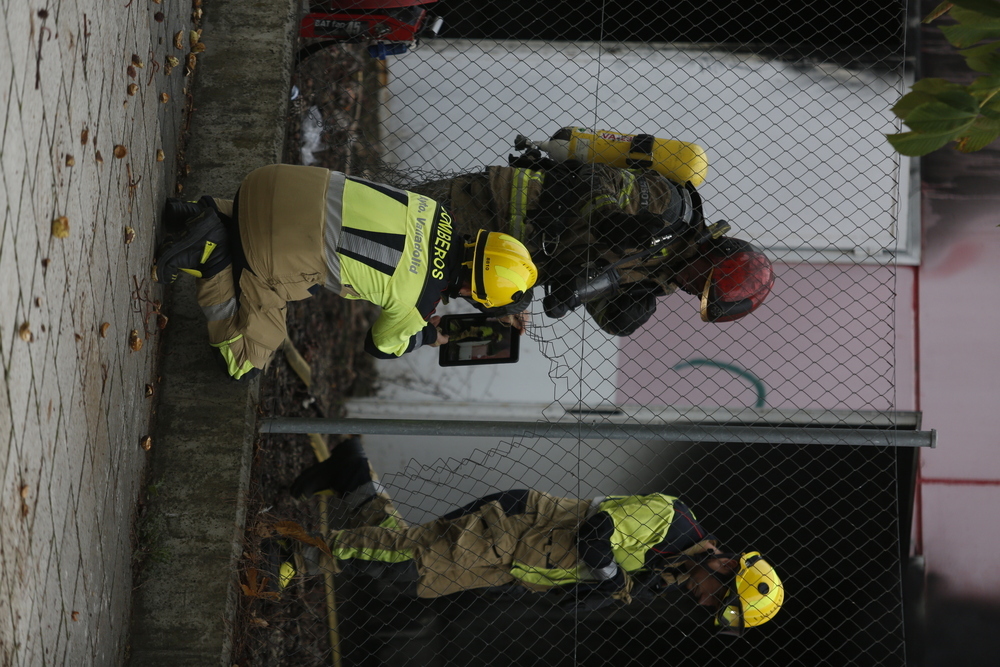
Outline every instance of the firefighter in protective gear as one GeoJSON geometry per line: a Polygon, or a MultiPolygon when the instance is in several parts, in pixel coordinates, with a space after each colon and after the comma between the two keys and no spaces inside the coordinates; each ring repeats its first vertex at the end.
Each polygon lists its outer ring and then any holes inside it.
{"type": "Polygon", "coordinates": [[[755,552],[740,555],[721,553],[717,540],[703,529],[687,506],[678,498],[658,493],[640,496],[612,496],[593,499],[560,498],[535,490],[509,490],[484,497],[422,526],[406,526],[372,472],[357,436],[338,445],[328,459],[305,470],[292,485],[291,492],[298,496],[333,490],[356,512],[349,528],[328,535],[329,558],[309,549],[313,571],[326,566],[351,574],[363,574],[399,585],[406,593],[428,598],[474,589],[516,585],[540,592],[553,591],[566,609],[593,610],[619,601],[648,600],[675,588],[688,592],[702,605],[713,609],[721,629],[733,634],[774,617],[783,602],[783,587],[774,569],[755,552]]]}
{"type": "Polygon", "coordinates": [[[184,230],[160,252],[153,275],[159,282],[172,283],[182,271],[196,276],[198,300],[208,321],[210,344],[219,350],[231,377],[241,379],[258,372],[284,340],[286,302],[310,297],[322,286],[350,299],[365,299],[383,308],[365,340],[365,350],[378,358],[394,358],[425,345],[438,346],[448,339],[437,331],[434,309],[442,297],[465,297],[482,310],[499,315],[517,313],[525,309],[538,274],[524,245],[504,234],[483,232],[480,243],[468,243],[457,233],[449,213],[431,198],[325,169],[287,165],[271,165],[252,171],[243,181],[233,201],[204,196],[197,204],[169,201],[165,214],[167,224],[183,222],[184,230]]]}
{"type": "Polygon", "coordinates": [[[610,165],[511,157],[511,167],[491,166],[486,171],[428,183],[414,188],[445,203],[459,228],[504,231],[525,244],[539,268],[539,283],[547,286],[546,314],[558,318],[582,304],[605,332],[624,337],[637,331],[655,312],[657,299],[680,289],[703,301],[702,321],[725,322],[741,318],[759,307],[774,285],[773,269],[766,255],[749,243],[723,236],[726,224],[705,225],[700,195],[691,183],[677,183],[651,169],[618,167],[610,165]]]}

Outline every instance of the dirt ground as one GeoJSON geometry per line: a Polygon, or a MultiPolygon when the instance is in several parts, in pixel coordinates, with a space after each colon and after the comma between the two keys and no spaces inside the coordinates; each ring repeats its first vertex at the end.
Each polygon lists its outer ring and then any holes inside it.
{"type": "MultiPolygon", "coordinates": [[[[244,556],[240,570],[240,618],[234,630],[233,664],[241,667],[270,665],[332,665],[330,634],[323,578],[299,578],[279,596],[274,593],[273,582],[263,582],[266,561],[260,550],[260,526],[274,520],[293,520],[309,531],[318,531],[320,523],[317,501],[295,501],[287,491],[298,473],[317,460],[307,435],[269,435],[258,439],[252,473],[244,556]]],[[[372,395],[378,386],[372,358],[363,352],[363,339],[379,310],[367,302],[349,301],[324,290],[314,298],[288,305],[288,338],[311,367],[313,383],[310,391],[279,352],[262,378],[261,416],[342,417],[344,401],[350,397],[372,395]]],[[[372,168],[378,132],[376,106],[384,69],[357,45],[339,45],[311,55],[301,63],[293,80],[299,96],[291,102],[284,162],[301,163],[302,121],[314,106],[323,117],[322,141],[327,147],[314,153],[315,165],[364,176],[372,168]]],[[[336,435],[328,438],[331,449],[339,441],[336,435]]]]}

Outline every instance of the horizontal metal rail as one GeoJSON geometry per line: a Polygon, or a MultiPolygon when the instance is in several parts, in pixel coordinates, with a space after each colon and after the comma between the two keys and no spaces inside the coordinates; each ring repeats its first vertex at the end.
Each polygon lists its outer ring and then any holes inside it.
{"type": "Polygon", "coordinates": [[[656,424],[564,422],[472,421],[460,420],[273,418],[261,421],[261,433],[284,433],[363,434],[486,437],[530,437],[621,440],[630,439],[712,443],[850,445],[912,447],[935,447],[936,431],[922,431],[887,429],[753,426],[714,424],[656,424]]]}

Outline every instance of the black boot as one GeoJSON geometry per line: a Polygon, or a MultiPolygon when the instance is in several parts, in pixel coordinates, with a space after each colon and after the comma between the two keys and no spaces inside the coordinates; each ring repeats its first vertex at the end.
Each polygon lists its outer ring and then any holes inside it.
{"type": "Polygon", "coordinates": [[[183,235],[178,239],[167,244],[161,251],[154,270],[154,281],[169,284],[174,282],[182,271],[201,278],[210,278],[232,263],[227,232],[215,210],[210,208],[202,208],[195,218],[190,221],[183,235]]]}
{"type": "Polygon", "coordinates": [[[306,469],[295,479],[290,490],[293,497],[308,496],[326,490],[332,490],[342,494],[347,493],[371,481],[369,463],[361,444],[360,437],[355,436],[337,445],[333,450],[329,458],[306,469]]]}
{"type": "Polygon", "coordinates": [[[183,235],[186,230],[188,223],[198,216],[206,207],[198,202],[185,201],[175,198],[167,198],[163,211],[162,224],[168,238],[172,239],[183,235]]]}

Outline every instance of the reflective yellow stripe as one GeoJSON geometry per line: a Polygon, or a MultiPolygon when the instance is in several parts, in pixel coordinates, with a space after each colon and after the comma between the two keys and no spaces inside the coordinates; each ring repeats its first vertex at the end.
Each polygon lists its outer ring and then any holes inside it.
{"type": "Polygon", "coordinates": [[[399,520],[397,516],[393,515],[387,515],[385,519],[379,524],[379,527],[392,530],[401,530],[405,527],[401,525],[399,520]]]}
{"type": "Polygon", "coordinates": [[[239,365],[231,348],[231,344],[243,338],[242,333],[235,337],[226,341],[219,343],[210,343],[211,346],[219,349],[227,366],[227,372],[235,379],[239,379],[249,372],[254,369],[253,364],[248,360],[241,365],[239,365]]]}
{"type": "Polygon", "coordinates": [[[374,561],[386,563],[396,563],[405,562],[413,559],[412,550],[405,549],[397,551],[375,548],[368,548],[346,547],[335,546],[332,550],[333,556],[339,560],[358,559],[356,560],[374,561]]]}
{"type": "Polygon", "coordinates": [[[582,581],[583,577],[587,572],[587,568],[583,565],[569,569],[532,567],[518,561],[514,561],[511,566],[510,574],[517,579],[527,584],[542,586],[556,586],[574,584],[582,581]]]}
{"type": "Polygon", "coordinates": [[[527,291],[528,286],[526,281],[522,275],[506,267],[496,263],[493,268],[498,277],[506,279],[512,283],[522,292],[527,291]]]}
{"type": "Polygon", "coordinates": [[[527,212],[529,189],[530,183],[544,184],[544,176],[542,172],[530,170],[525,168],[515,168],[512,184],[510,215],[510,231],[516,239],[523,242],[525,233],[525,220],[527,212]]]}
{"type": "Polygon", "coordinates": [[[581,216],[586,217],[598,209],[610,206],[615,206],[619,203],[612,195],[599,195],[581,209],[581,216]]]}
{"type": "Polygon", "coordinates": [[[622,174],[624,181],[621,192],[619,194],[618,203],[620,207],[625,208],[630,203],[631,195],[634,190],[637,180],[636,175],[630,171],[623,171],[622,174]]]}
{"type": "MultiPolygon", "coordinates": [[[[334,557],[340,560],[354,559],[390,563],[399,563],[414,559],[412,550],[408,549],[398,550],[398,551],[373,547],[361,547],[341,546],[336,543],[331,548],[331,552],[334,557]]],[[[400,530],[399,522],[395,516],[389,515],[378,526],[390,530],[400,530]]],[[[338,543],[342,532],[337,537],[338,543]]]]}

